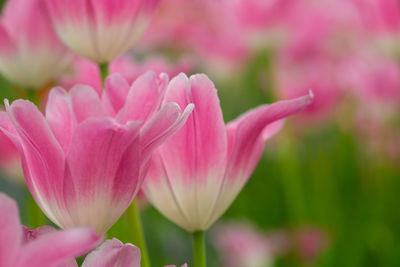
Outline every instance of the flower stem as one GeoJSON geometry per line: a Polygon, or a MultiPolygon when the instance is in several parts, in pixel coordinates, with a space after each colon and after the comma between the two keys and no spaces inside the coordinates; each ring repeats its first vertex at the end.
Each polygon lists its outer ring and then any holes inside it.
{"type": "Polygon", "coordinates": [[[134,200],[128,208],[126,213],[131,230],[131,237],[132,243],[138,247],[139,247],[141,254],[141,267],[149,267],[151,266],[146,243],[144,236],[143,229],[140,217],[140,213],[139,209],[135,200],[134,200]]]}
{"type": "Polygon", "coordinates": [[[98,64],[101,76],[101,80],[103,87],[105,82],[105,81],[109,73],[109,63],[105,62],[107,63],[100,63],[98,64]]]}
{"type": "Polygon", "coordinates": [[[193,253],[194,263],[194,267],[206,267],[206,253],[205,240],[205,236],[203,231],[197,231],[193,233],[193,253]]]}

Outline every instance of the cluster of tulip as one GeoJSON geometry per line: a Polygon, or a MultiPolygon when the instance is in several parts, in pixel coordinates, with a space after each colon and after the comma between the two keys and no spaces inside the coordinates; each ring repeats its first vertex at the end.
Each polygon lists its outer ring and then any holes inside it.
{"type": "Polygon", "coordinates": [[[13,147],[21,159],[24,178],[31,194],[42,211],[60,230],[45,226],[32,231],[21,226],[15,202],[5,195],[0,195],[0,266],[77,266],[75,258],[99,246],[86,257],[82,266],[150,266],[139,222],[134,225],[140,243],[124,244],[114,238],[101,243],[105,234],[131,204],[136,213],[135,199],[140,189],[151,204],[170,220],[194,235],[194,267],[206,266],[204,243],[204,233],[227,209],[246,183],[262,155],[265,141],[281,129],[285,118],[304,109],[312,102],[313,96],[311,92],[299,98],[263,105],[249,111],[225,125],[216,89],[207,75],[199,74],[189,77],[181,73],[170,80],[167,72],[174,76],[177,71],[160,63],[157,72],[145,72],[146,68],[124,68],[124,59],[116,59],[135,45],[143,34],[158,4],[158,0],[9,0],[4,9],[0,26],[0,71],[5,77],[26,89],[26,95],[30,100],[5,101],[5,111],[0,112],[0,126],[6,149],[13,147]],[[78,64],[98,64],[98,68],[90,71],[85,66],[71,77],[58,78],[72,61],[78,64]],[[59,82],[69,88],[53,87],[44,100],[36,97],[59,82]],[[77,57],[74,53],[92,62],[88,63],[77,57]]]}

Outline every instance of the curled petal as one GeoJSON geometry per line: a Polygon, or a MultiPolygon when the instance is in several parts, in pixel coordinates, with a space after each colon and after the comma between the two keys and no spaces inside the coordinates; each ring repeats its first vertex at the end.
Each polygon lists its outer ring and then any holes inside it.
{"type": "Polygon", "coordinates": [[[253,171],[261,156],[263,151],[265,138],[267,138],[273,133],[280,129],[279,121],[295,113],[300,111],[312,103],[313,97],[311,91],[310,94],[296,99],[276,102],[270,105],[261,106],[247,112],[234,121],[227,125],[228,138],[229,142],[228,155],[228,165],[226,171],[223,185],[220,192],[218,202],[213,213],[210,223],[211,224],[226,210],[243,187],[246,182],[253,171]]]}

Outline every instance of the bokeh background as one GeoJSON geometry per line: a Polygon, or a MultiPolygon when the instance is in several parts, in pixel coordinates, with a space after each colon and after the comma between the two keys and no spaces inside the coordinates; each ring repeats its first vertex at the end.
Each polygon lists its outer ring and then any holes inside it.
{"type": "MultiPolygon", "coordinates": [[[[279,134],[268,142],[263,156],[249,182],[223,217],[207,234],[208,266],[245,267],[292,266],[372,266],[400,266],[400,213],[398,209],[400,192],[400,2],[393,0],[163,0],[144,38],[136,48],[122,59],[130,67],[118,69],[134,76],[147,70],[166,71],[173,75],[183,71],[189,74],[200,72],[210,75],[218,89],[225,120],[229,121],[245,111],[258,105],[305,94],[312,89],[316,100],[308,109],[290,118],[279,134]]],[[[162,266],[166,263],[191,263],[191,236],[163,217],[141,197],[143,223],[153,266],[162,266]]],[[[0,190],[18,200],[23,223],[32,228],[51,222],[42,217],[21,179],[17,159],[9,151],[7,142],[0,139],[0,157],[1,165],[0,190]]],[[[59,79],[48,85],[62,84],[68,87],[71,82],[85,82],[85,75],[91,67],[80,58],[59,79]]],[[[17,99],[25,96],[22,88],[0,77],[0,98],[17,99]]],[[[129,227],[125,214],[107,235],[129,243],[129,227]]]]}

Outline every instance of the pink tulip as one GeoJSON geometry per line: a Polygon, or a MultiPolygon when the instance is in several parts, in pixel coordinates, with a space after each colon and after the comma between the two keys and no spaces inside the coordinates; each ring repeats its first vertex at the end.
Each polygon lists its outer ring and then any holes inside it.
{"type": "Polygon", "coordinates": [[[168,82],[168,78],[165,74],[160,77],[147,73],[136,80],[131,87],[119,75],[108,78],[108,85],[101,98],[95,90],[87,86],[77,85],[68,92],[61,88],[54,88],[50,93],[45,116],[29,101],[19,100],[13,102],[11,106],[7,105],[7,113],[1,113],[0,128],[13,140],[21,153],[24,172],[28,187],[42,211],[56,224],[62,228],[71,228],[81,226],[92,226],[98,234],[107,231],[126,209],[141,187],[153,150],[179,129],[185,122],[194,105],[188,105],[183,113],[177,104],[168,102],[162,103],[163,93],[168,82]]]}
{"type": "Polygon", "coordinates": [[[249,223],[230,223],[218,225],[213,232],[213,237],[215,245],[221,256],[222,262],[224,267],[261,267],[272,266],[277,256],[288,249],[288,238],[285,233],[277,232],[270,235],[267,235],[249,223]]]}
{"type": "Polygon", "coordinates": [[[32,89],[39,89],[56,77],[65,67],[69,61],[69,58],[66,47],[61,43],[52,28],[42,0],[9,0],[6,4],[0,24],[0,72],[7,78],[14,82],[32,89]]]}
{"type": "Polygon", "coordinates": [[[165,101],[175,101],[182,107],[194,102],[196,108],[183,128],[168,141],[161,146],[153,156],[149,172],[142,188],[148,199],[159,211],[169,219],[188,231],[205,230],[223,214],[246,183],[262,154],[265,140],[274,134],[279,128],[273,123],[303,109],[312,102],[312,94],[294,100],[277,102],[271,105],[264,105],[249,111],[225,126],[216,90],[212,82],[204,75],[195,75],[189,78],[182,74],[172,80],[166,92],[165,101]]]}
{"type": "MultiPolygon", "coordinates": [[[[140,263],[141,257],[139,248],[129,243],[125,244],[115,238],[105,241],[102,245],[88,255],[83,262],[82,267],[140,267],[140,263]]],[[[187,267],[187,265],[183,265],[182,267],[187,267]]],[[[70,267],[77,266],[79,265],[74,265],[70,267]]],[[[169,267],[175,267],[170,265],[169,267]]]]}
{"type": "Polygon", "coordinates": [[[42,227],[35,230],[31,231],[21,226],[16,202],[3,194],[0,194],[0,266],[3,267],[44,267],[42,266],[55,267],[68,266],[67,264],[71,262],[74,257],[79,256],[87,252],[94,247],[100,242],[101,238],[95,234],[93,230],[86,228],[74,229],[62,231],[57,231],[48,227],[42,227]]]}
{"type": "Polygon", "coordinates": [[[140,267],[140,261],[141,257],[139,248],[133,245],[128,243],[124,244],[116,238],[109,240],[105,241],[102,245],[88,255],[82,265],[82,267],[140,267]]]}
{"type": "Polygon", "coordinates": [[[199,1],[175,0],[170,0],[161,2],[158,10],[140,46],[146,49],[150,47],[175,47],[177,51],[183,52],[194,53],[201,62],[228,62],[228,66],[234,63],[242,62],[247,56],[247,52],[245,42],[242,37],[241,29],[237,24],[236,15],[232,12],[232,8],[228,1],[217,1],[213,0],[199,1]]]}
{"type": "Polygon", "coordinates": [[[159,0],[55,0],[46,0],[56,31],[63,42],[75,52],[82,56],[98,63],[110,62],[118,56],[133,47],[138,41],[143,33],[159,0]]]}

